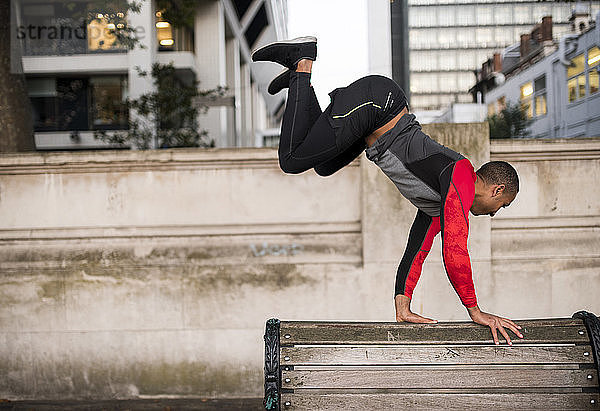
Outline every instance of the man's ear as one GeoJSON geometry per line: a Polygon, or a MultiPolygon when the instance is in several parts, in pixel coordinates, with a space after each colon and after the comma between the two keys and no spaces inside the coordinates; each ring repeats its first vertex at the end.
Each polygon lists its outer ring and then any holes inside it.
{"type": "Polygon", "coordinates": [[[505,187],[505,185],[503,184],[498,184],[500,185],[495,185],[494,187],[492,196],[494,197],[496,196],[500,196],[504,193],[505,187]]]}

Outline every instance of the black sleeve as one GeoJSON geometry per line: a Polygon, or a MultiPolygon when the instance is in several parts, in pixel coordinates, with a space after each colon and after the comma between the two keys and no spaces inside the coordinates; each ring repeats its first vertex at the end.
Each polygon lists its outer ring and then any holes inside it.
{"type": "Polygon", "coordinates": [[[397,273],[395,287],[395,296],[401,294],[412,298],[412,293],[421,273],[421,268],[424,261],[431,248],[434,238],[439,231],[439,218],[430,216],[419,209],[411,228],[406,248],[403,256],[398,268],[397,273]]]}

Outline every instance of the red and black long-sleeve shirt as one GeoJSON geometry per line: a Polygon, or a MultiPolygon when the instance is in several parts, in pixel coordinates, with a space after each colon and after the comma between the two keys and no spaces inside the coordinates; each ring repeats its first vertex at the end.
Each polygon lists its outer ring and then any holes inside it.
{"type": "Polygon", "coordinates": [[[376,163],[394,183],[402,194],[418,208],[418,212],[411,228],[407,246],[398,268],[394,295],[402,294],[411,297],[422,270],[422,265],[431,248],[433,240],[441,231],[443,260],[450,281],[464,305],[468,308],[477,305],[467,244],[469,226],[468,213],[473,201],[476,176],[472,163],[460,154],[436,142],[421,131],[421,127],[413,114],[404,114],[393,128],[379,138],[366,152],[368,158],[376,163]]]}

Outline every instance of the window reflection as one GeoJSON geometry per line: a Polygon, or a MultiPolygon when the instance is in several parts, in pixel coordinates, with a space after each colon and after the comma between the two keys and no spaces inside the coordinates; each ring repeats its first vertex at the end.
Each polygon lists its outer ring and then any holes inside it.
{"type": "Polygon", "coordinates": [[[128,115],[125,102],[127,95],[127,76],[121,76],[62,77],[32,78],[27,79],[28,92],[31,103],[35,131],[60,131],[106,129],[127,129],[128,115]]]}

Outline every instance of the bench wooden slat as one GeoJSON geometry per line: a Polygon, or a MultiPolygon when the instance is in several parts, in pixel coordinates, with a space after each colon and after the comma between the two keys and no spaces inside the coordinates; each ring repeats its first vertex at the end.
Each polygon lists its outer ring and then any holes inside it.
{"type": "Polygon", "coordinates": [[[338,346],[316,347],[281,347],[280,362],[282,366],[289,365],[382,365],[393,364],[397,365],[426,364],[438,365],[445,364],[556,364],[593,363],[590,346],[501,346],[462,346],[386,346],[382,347],[372,346],[354,347],[338,346]]]}
{"type": "Polygon", "coordinates": [[[581,393],[581,387],[597,387],[597,374],[595,369],[584,370],[580,369],[552,369],[515,367],[511,369],[477,369],[457,370],[456,368],[446,369],[416,366],[402,369],[383,370],[337,370],[333,371],[317,370],[300,370],[282,371],[282,387],[292,389],[341,388],[386,388],[437,389],[506,388],[578,387],[581,393]]]}
{"type": "MultiPolygon", "coordinates": [[[[469,322],[445,323],[430,325],[387,322],[357,323],[329,322],[320,322],[316,323],[306,322],[283,321],[280,328],[280,341],[282,345],[305,344],[388,344],[392,345],[411,344],[489,344],[493,342],[489,328],[469,322]]],[[[521,331],[525,338],[521,340],[509,331],[512,341],[517,344],[548,343],[590,343],[587,331],[581,320],[565,319],[555,320],[525,320],[516,322],[522,327],[521,331]]]]}
{"type": "Polygon", "coordinates": [[[600,409],[598,405],[600,399],[598,394],[594,393],[532,394],[418,394],[411,393],[397,394],[309,394],[281,393],[281,410],[302,409],[306,410],[391,409],[422,408],[429,409],[439,409],[456,408],[480,410],[486,408],[519,409],[565,409],[569,408],[582,409],[600,409]]]}

